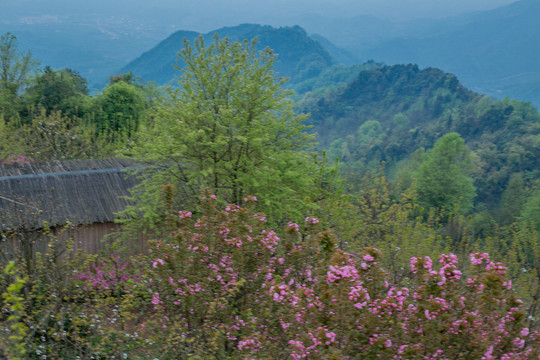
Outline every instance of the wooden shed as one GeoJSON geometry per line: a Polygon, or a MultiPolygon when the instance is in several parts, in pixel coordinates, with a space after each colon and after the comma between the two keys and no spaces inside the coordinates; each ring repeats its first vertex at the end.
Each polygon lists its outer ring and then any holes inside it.
{"type": "MultiPolygon", "coordinates": [[[[45,251],[48,241],[42,237],[45,222],[51,230],[57,234],[59,242],[72,238],[75,250],[81,250],[92,253],[105,249],[106,245],[103,241],[104,236],[118,230],[119,225],[114,222],[116,218],[115,214],[125,209],[129,202],[125,197],[129,195],[129,189],[138,183],[137,177],[130,174],[129,169],[138,166],[130,159],[92,159],[82,160],[58,161],[0,165],[0,230],[2,234],[0,250],[4,257],[11,257],[19,251],[45,251]]],[[[139,238],[134,242],[143,242],[139,238]]]]}

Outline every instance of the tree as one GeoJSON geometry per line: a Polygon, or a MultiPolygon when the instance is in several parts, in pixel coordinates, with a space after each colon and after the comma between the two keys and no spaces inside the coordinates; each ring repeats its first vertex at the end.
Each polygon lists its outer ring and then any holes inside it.
{"type": "Polygon", "coordinates": [[[291,93],[283,88],[285,80],[276,77],[272,69],[276,56],[269,48],[259,52],[255,50],[255,41],[231,42],[226,38],[220,39],[216,36],[212,44],[207,47],[202,37],[196,39],[193,47],[186,41],[179,55],[186,67],[176,69],[183,71],[175,86],[170,88],[166,97],[157,107],[152,124],[143,130],[139,143],[139,152],[145,159],[159,165],[158,170],[143,186],[146,192],[150,191],[159,192],[157,185],[168,182],[176,185],[180,203],[193,202],[202,187],[210,187],[228,202],[239,204],[246,195],[258,195],[266,212],[275,218],[282,217],[284,212],[293,212],[304,205],[313,183],[313,162],[310,155],[302,150],[312,145],[313,137],[305,132],[306,127],[302,124],[307,115],[295,115],[292,102],[286,97],[291,93]],[[284,211],[280,206],[286,198],[291,206],[284,211]]]}
{"type": "Polygon", "coordinates": [[[39,77],[38,75],[26,92],[26,100],[33,113],[31,117],[41,114],[41,109],[45,109],[48,115],[55,111],[61,111],[63,115],[69,115],[82,117],[84,102],[88,94],[88,89],[86,80],[75,71],[68,69],[54,70],[47,66],[39,77]]]}
{"type": "Polygon", "coordinates": [[[19,96],[28,83],[30,74],[37,63],[31,57],[31,53],[21,53],[17,51],[16,37],[9,32],[4,35],[0,36],[0,112],[5,113],[8,118],[15,115],[17,111],[18,99],[19,96]]]}
{"type": "Polygon", "coordinates": [[[455,207],[459,207],[460,212],[467,212],[472,206],[472,202],[475,196],[475,188],[473,184],[473,179],[467,174],[471,171],[472,163],[470,151],[464,143],[463,139],[456,133],[449,133],[439,139],[431,150],[427,151],[423,160],[416,174],[417,179],[416,188],[418,195],[420,204],[427,209],[431,208],[444,209],[448,211],[454,211],[455,207]]]}
{"type": "Polygon", "coordinates": [[[17,52],[16,37],[9,32],[4,35],[0,36],[0,90],[6,90],[14,94],[19,93],[27,83],[29,75],[35,62],[32,59],[30,53],[21,53],[17,52]]]}
{"type": "Polygon", "coordinates": [[[504,225],[508,225],[515,221],[515,219],[519,216],[525,200],[525,187],[523,177],[521,173],[515,173],[511,175],[507,185],[502,195],[499,207],[499,213],[500,223],[504,225]]]}
{"type": "Polygon", "coordinates": [[[525,203],[522,210],[521,215],[521,222],[525,224],[530,224],[538,231],[540,231],[540,189],[536,189],[525,203]]]}
{"type": "Polygon", "coordinates": [[[31,124],[21,127],[11,141],[11,144],[16,144],[18,148],[24,149],[24,153],[33,159],[42,161],[91,158],[101,156],[109,156],[113,151],[114,145],[106,143],[101,139],[96,137],[94,129],[84,124],[82,120],[78,118],[70,118],[57,111],[47,115],[45,109],[42,109],[41,114],[34,117],[31,124]]]}
{"type": "Polygon", "coordinates": [[[138,128],[146,109],[145,99],[141,89],[125,81],[114,81],[105,88],[102,94],[95,98],[94,106],[96,111],[96,116],[94,122],[98,131],[111,135],[110,136],[113,141],[125,134],[128,138],[134,135],[138,128]]]}

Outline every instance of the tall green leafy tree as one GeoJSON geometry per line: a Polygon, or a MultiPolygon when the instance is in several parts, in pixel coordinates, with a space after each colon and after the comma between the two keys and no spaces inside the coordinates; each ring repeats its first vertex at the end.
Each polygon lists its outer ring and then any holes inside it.
{"type": "Polygon", "coordinates": [[[515,221],[520,214],[526,200],[525,184],[522,173],[515,173],[511,175],[507,185],[502,195],[499,207],[499,220],[501,224],[508,225],[515,221]]]}
{"type": "Polygon", "coordinates": [[[123,135],[131,138],[137,130],[146,110],[146,106],[143,91],[138,87],[125,81],[114,81],[103,90],[103,93],[96,97],[93,106],[96,112],[94,121],[93,121],[98,131],[109,135],[114,142],[123,135]]]}
{"type": "Polygon", "coordinates": [[[531,195],[527,200],[524,205],[521,214],[521,219],[522,223],[527,224],[531,224],[538,231],[540,231],[540,188],[537,188],[531,195]]]}
{"type": "Polygon", "coordinates": [[[433,148],[426,152],[425,156],[416,174],[417,179],[416,188],[418,195],[419,201],[425,209],[433,208],[451,211],[458,207],[461,212],[465,212],[471,209],[475,195],[475,188],[473,184],[473,180],[469,175],[473,167],[470,151],[458,133],[448,133],[439,139],[435,144],[433,148]]]}
{"type": "Polygon", "coordinates": [[[228,202],[239,204],[246,195],[257,195],[267,215],[277,219],[284,215],[303,212],[313,187],[315,173],[312,155],[302,150],[312,146],[313,137],[305,132],[303,122],[308,116],[294,114],[293,103],[287,98],[291,93],[283,88],[285,80],[277,77],[272,69],[276,56],[269,48],[259,52],[255,48],[255,41],[234,42],[216,37],[208,47],[202,37],[196,39],[193,45],[186,42],[179,55],[184,67],[176,67],[182,72],[174,86],[170,88],[165,98],[158,106],[152,122],[141,134],[139,152],[144,158],[160,166],[153,176],[143,186],[146,192],[160,189],[155,184],[167,182],[175,184],[181,203],[193,202],[202,187],[209,187],[228,202]]]}
{"type": "Polygon", "coordinates": [[[16,37],[9,32],[4,35],[0,36],[0,112],[4,114],[8,118],[16,115],[20,109],[21,101],[20,95],[28,84],[30,79],[30,75],[37,63],[32,58],[30,53],[22,53],[18,51],[16,37]]]}
{"type": "Polygon", "coordinates": [[[87,81],[75,71],[70,69],[55,70],[47,66],[44,69],[42,74],[38,75],[26,91],[26,103],[29,108],[31,117],[40,116],[42,108],[49,114],[56,111],[60,111],[64,115],[83,117],[85,107],[84,103],[89,100],[88,93],[87,81]]]}
{"type": "Polygon", "coordinates": [[[9,91],[11,93],[15,94],[20,92],[28,82],[28,76],[32,68],[35,63],[32,59],[30,53],[20,53],[17,48],[17,41],[15,35],[8,32],[4,35],[0,36],[0,89],[9,91]]]}

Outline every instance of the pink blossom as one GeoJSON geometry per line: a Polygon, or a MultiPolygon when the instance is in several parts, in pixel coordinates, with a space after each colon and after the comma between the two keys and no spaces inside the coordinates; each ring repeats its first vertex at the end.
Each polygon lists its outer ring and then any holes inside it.
{"type": "Polygon", "coordinates": [[[18,155],[10,154],[7,159],[6,161],[2,161],[2,159],[0,159],[0,164],[12,164],[16,163],[21,164],[26,164],[30,163],[34,161],[32,158],[26,158],[25,155],[18,155]]]}
{"type": "Polygon", "coordinates": [[[517,337],[512,341],[513,345],[520,349],[522,349],[523,348],[525,344],[525,340],[522,339],[518,337],[517,337]]]}
{"type": "Polygon", "coordinates": [[[333,332],[329,332],[324,335],[329,339],[329,343],[332,343],[336,341],[336,334],[333,332]]]}
{"type": "Polygon", "coordinates": [[[160,299],[159,298],[159,293],[157,292],[155,292],[152,297],[151,303],[155,305],[157,305],[161,303],[160,299]]]}
{"type": "Polygon", "coordinates": [[[418,258],[416,257],[411,257],[409,262],[410,264],[411,271],[415,274],[416,274],[418,270],[417,269],[416,265],[418,262],[418,258]]]}
{"type": "Polygon", "coordinates": [[[235,212],[239,210],[239,206],[234,204],[230,204],[226,206],[225,211],[230,212],[235,212]]]}
{"type": "Polygon", "coordinates": [[[493,345],[491,345],[486,352],[485,352],[483,357],[482,358],[482,359],[489,360],[493,359],[492,355],[493,351],[493,345]]]}
{"type": "Polygon", "coordinates": [[[374,257],[368,254],[367,254],[363,256],[363,260],[367,262],[370,262],[374,260],[374,257]]]}
{"type": "Polygon", "coordinates": [[[484,260],[487,262],[488,262],[490,258],[489,254],[485,253],[479,254],[481,253],[475,253],[469,255],[470,260],[473,265],[477,265],[481,264],[484,260]]]}
{"type": "Polygon", "coordinates": [[[237,346],[239,350],[257,349],[260,348],[260,344],[258,341],[251,339],[246,339],[248,340],[239,341],[237,346]]]}
{"type": "Polygon", "coordinates": [[[288,222],[287,226],[293,230],[293,231],[298,232],[299,230],[299,225],[295,223],[292,222],[288,222]]]}
{"type": "Polygon", "coordinates": [[[181,219],[186,218],[190,218],[192,217],[192,213],[189,211],[179,211],[179,218],[181,219]]]}
{"type": "Polygon", "coordinates": [[[152,268],[156,268],[158,265],[159,264],[164,265],[164,261],[161,259],[159,258],[154,261],[152,266],[154,267],[152,268]]]}

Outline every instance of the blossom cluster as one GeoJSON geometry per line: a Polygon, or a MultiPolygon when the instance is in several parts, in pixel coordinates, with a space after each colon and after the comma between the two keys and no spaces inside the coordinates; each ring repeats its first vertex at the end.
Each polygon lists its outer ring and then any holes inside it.
{"type": "Polygon", "coordinates": [[[127,261],[121,261],[119,256],[115,255],[107,260],[99,260],[87,266],[86,271],[81,271],[75,276],[75,280],[82,281],[86,284],[85,287],[100,291],[109,290],[115,290],[120,286],[122,286],[129,280],[136,282],[138,281],[139,277],[131,272],[129,268],[131,262],[127,261]]]}
{"type": "Polygon", "coordinates": [[[4,160],[0,159],[0,164],[26,164],[30,163],[34,161],[32,158],[29,158],[24,155],[20,155],[10,154],[7,159],[4,160]]]}

